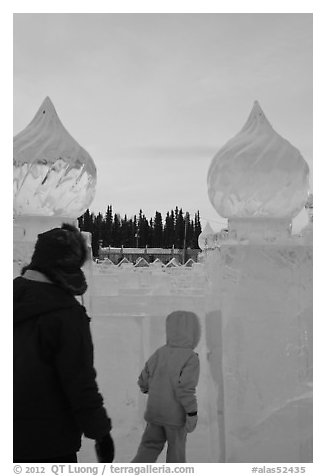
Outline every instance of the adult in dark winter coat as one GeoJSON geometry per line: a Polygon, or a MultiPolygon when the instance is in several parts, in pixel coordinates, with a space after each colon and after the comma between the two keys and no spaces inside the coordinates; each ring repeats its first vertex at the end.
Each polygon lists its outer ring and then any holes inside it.
{"type": "Polygon", "coordinates": [[[111,422],[103,405],[103,399],[98,389],[93,361],[93,347],[88,317],[85,309],[74,296],[83,294],[88,286],[81,268],[86,260],[87,250],[83,236],[75,227],[65,224],[61,227],[39,234],[30,265],[24,268],[20,277],[14,279],[14,442],[14,462],[78,462],[76,453],[80,450],[82,434],[97,441],[95,446],[99,462],[112,462],[114,455],[114,445],[110,434],[111,422]]]}

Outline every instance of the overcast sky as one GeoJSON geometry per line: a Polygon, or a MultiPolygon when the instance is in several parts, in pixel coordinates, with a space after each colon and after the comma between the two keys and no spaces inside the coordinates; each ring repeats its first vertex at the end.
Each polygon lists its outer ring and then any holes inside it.
{"type": "Polygon", "coordinates": [[[213,228],[219,229],[225,221],[218,216],[208,200],[206,181],[208,168],[212,158],[222,145],[242,128],[256,98],[276,131],[298,148],[312,168],[312,14],[106,14],[14,14],[14,134],[20,132],[31,120],[45,97],[50,97],[62,122],[69,132],[93,156],[98,172],[97,193],[90,210],[105,212],[107,204],[112,204],[114,211],[131,216],[142,208],[149,219],[158,210],[164,214],[177,205],[192,214],[199,209],[204,223],[208,218],[213,228]]]}

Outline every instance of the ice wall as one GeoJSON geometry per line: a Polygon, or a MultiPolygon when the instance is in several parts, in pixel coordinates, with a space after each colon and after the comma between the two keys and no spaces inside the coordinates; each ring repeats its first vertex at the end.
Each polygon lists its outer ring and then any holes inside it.
{"type": "MultiPolygon", "coordinates": [[[[242,245],[224,243],[218,252],[220,269],[209,269],[214,289],[220,292],[220,306],[215,312],[215,319],[211,320],[209,333],[213,348],[220,339],[223,346],[222,362],[225,445],[225,462],[253,462],[306,463],[312,461],[312,248],[303,244],[291,245],[242,245]]],[[[213,376],[220,364],[216,357],[212,364],[213,376]]]]}
{"type": "MultiPolygon", "coordinates": [[[[144,427],[143,415],[147,396],[142,395],[137,384],[138,376],[148,358],[155,349],[165,343],[165,316],[174,310],[182,309],[195,311],[200,319],[202,330],[202,338],[197,349],[201,365],[200,379],[197,391],[199,406],[199,422],[196,431],[188,437],[188,462],[218,462],[220,458],[218,435],[216,389],[209,370],[206,340],[206,296],[208,285],[204,269],[201,265],[191,268],[159,270],[155,269],[110,269],[103,273],[98,265],[93,266],[92,320],[91,325],[95,351],[95,363],[98,374],[98,382],[113,424],[113,434],[116,444],[116,462],[129,462],[135,455],[144,427]]],[[[94,443],[90,440],[85,439],[79,457],[80,462],[95,462],[94,443]]],[[[164,451],[159,460],[164,461],[164,451]]]]}

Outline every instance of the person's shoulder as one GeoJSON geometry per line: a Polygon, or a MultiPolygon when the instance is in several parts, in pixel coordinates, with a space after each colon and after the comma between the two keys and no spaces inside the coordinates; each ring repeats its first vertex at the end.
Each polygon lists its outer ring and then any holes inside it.
{"type": "Polygon", "coordinates": [[[26,285],[26,279],[20,276],[13,278],[13,288],[14,292],[19,290],[25,287],[26,285]]]}
{"type": "MultiPolygon", "coordinates": [[[[86,308],[72,295],[61,289],[57,288],[54,292],[54,295],[57,299],[57,305],[58,307],[57,312],[62,314],[66,316],[67,314],[71,319],[85,319],[90,320],[87,314],[86,308]]],[[[56,307],[54,303],[55,309],[56,307]]]]}
{"type": "Polygon", "coordinates": [[[161,354],[165,352],[165,345],[162,346],[158,348],[152,353],[148,359],[148,362],[150,362],[157,359],[161,354]]]}
{"type": "Polygon", "coordinates": [[[88,320],[89,321],[90,319],[87,313],[87,311],[85,307],[80,303],[76,300],[74,296],[71,296],[69,300],[66,301],[66,307],[62,309],[64,312],[69,314],[71,317],[78,318],[84,318],[88,320]]]}
{"type": "Polygon", "coordinates": [[[85,307],[77,300],[77,298],[60,287],[52,283],[46,290],[52,303],[55,308],[57,307],[63,311],[67,311],[71,314],[77,315],[83,315],[87,314],[85,307]]]}
{"type": "Polygon", "coordinates": [[[161,354],[164,353],[169,352],[168,347],[166,344],[164,345],[163,345],[159,347],[153,352],[152,356],[156,356],[161,354]]]}
{"type": "Polygon", "coordinates": [[[89,320],[86,309],[75,297],[59,287],[55,285],[49,285],[49,287],[45,292],[48,298],[48,310],[50,314],[54,317],[64,320],[74,321],[82,319],[83,320],[89,320]]]}
{"type": "Polygon", "coordinates": [[[62,331],[67,332],[70,328],[71,332],[76,332],[79,328],[83,333],[87,327],[88,328],[90,319],[87,314],[86,310],[81,304],[72,302],[70,306],[65,306],[61,308],[53,308],[46,317],[47,318],[42,319],[42,325],[47,326],[45,327],[51,326],[62,329],[62,331]]]}
{"type": "Polygon", "coordinates": [[[180,350],[180,358],[184,360],[185,364],[185,365],[196,364],[199,360],[198,352],[197,354],[193,349],[187,348],[183,348],[181,349],[180,350]]]}

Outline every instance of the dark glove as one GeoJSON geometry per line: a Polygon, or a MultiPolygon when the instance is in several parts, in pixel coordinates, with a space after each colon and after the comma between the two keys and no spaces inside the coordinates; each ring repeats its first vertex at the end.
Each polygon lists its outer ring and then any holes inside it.
{"type": "Polygon", "coordinates": [[[198,419],[197,412],[192,412],[194,413],[187,414],[186,417],[186,423],[185,425],[187,433],[190,433],[194,431],[196,427],[198,419]]]}
{"type": "Polygon", "coordinates": [[[108,463],[113,461],[115,452],[114,447],[114,443],[110,433],[98,440],[96,440],[95,446],[96,456],[97,454],[97,459],[99,463],[108,463]]]}

